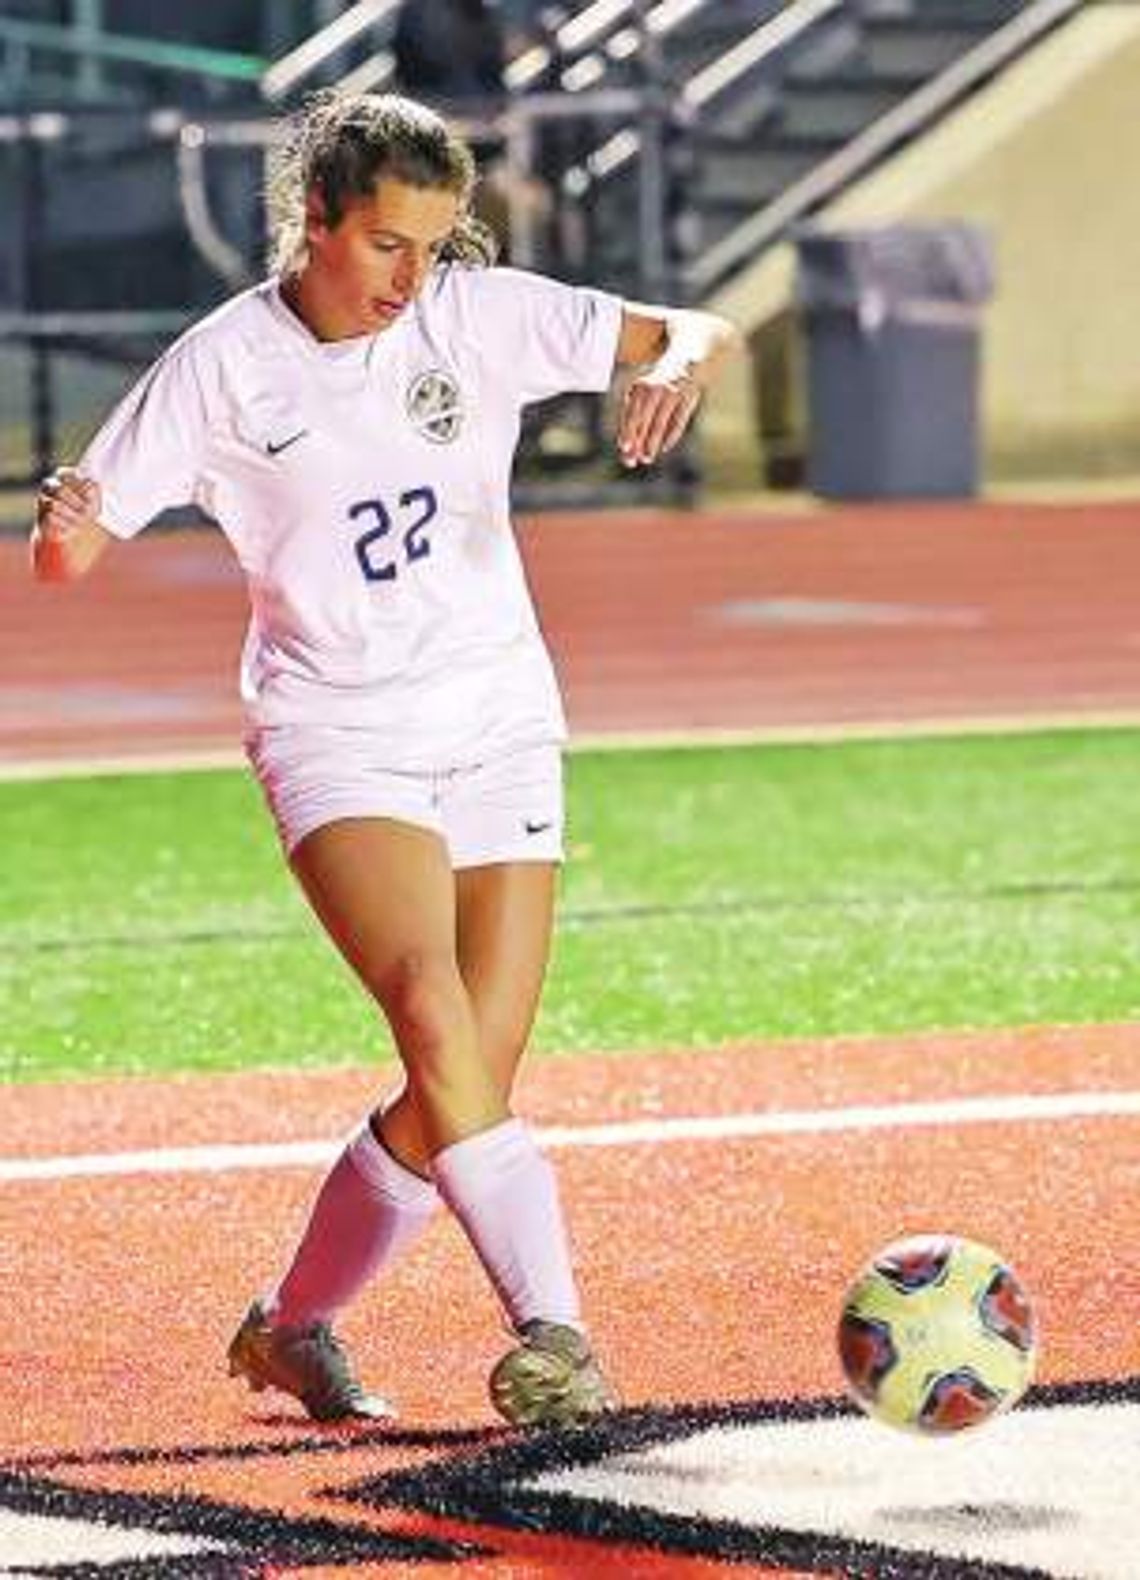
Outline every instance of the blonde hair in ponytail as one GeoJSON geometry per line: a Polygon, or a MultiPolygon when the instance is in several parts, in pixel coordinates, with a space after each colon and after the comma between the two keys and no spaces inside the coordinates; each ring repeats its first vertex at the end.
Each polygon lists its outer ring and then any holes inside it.
{"type": "Polygon", "coordinates": [[[477,181],[474,158],[467,144],[432,110],[416,101],[394,94],[348,94],[332,88],[313,93],[284,124],[284,137],[270,153],[267,193],[271,268],[282,274],[297,270],[306,258],[306,202],[311,192],[319,196],[327,222],[335,227],[351,201],[370,196],[377,181],[386,175],[413,186],[442,189],[454,193],[460,201],[460,216],[440,255],[442,259],[478,267],[493,263],[497,249],[493,235],[469,210],[477,181]]]}

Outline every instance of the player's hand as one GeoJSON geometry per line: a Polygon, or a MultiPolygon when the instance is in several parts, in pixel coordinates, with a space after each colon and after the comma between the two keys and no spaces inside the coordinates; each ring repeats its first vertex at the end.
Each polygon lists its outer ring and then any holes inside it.
{"type": "Polygon", "coordinates": [[[35,518],[38,535],[47,542],[61,543],[98,524],[102,505],[101,491],[97,481],[83,477],[74,467],[60,467],[42,482],[36,498],[35,518]]]}
{"type": "Polygon", "coordinates": [[[623,399],[619,418],[617,444],[624,465],[628,467],[651,464],[674,448],[685,432],[700,403],[703,388],[691,374],[650,368],[630,382],[623,399]]]}

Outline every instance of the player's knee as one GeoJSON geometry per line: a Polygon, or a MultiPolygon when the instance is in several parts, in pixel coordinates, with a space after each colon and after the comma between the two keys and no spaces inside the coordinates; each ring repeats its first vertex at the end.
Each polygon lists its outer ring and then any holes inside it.
{"type": "Polygon", "coordinates": [[[425,1073],[445,1070],[455,1059],[468,1055],[473,1036],[473,1025],[469,1001],[457,968],[451,960],[417,951],[407,951],[389,968],[375,988],[404,1060],[425,1073]]]}

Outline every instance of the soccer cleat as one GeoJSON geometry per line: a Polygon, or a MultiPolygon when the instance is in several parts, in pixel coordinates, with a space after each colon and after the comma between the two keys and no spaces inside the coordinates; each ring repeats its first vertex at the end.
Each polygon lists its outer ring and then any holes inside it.
{"type": "Polygon", "coordinates": [[[245,1376],[253,1392],[274,1388],[298,1398],[312,1418],[323,1423],[355,1419],[390,1419],[397,1413],[389,1401],[367,1392],[353,1374],[347,1354],[327,1323],[316,1323],[306,1327],[270,1325],[262,1306],[254,1301],[228,1347],[229,1376],[245,1376]]]}
{"type": "Polygon", "coordinates": [[[504,1356],[493,1369],[489,1382],[490,1399],[498,1412],[513,1426],[561,1426],[595,1416],[616,1406],[618,1402],[601,1371],[585,1336],[574,1327],[537,1320],[524,1323],[518,1333],[523,1342],[504,1356]]]}

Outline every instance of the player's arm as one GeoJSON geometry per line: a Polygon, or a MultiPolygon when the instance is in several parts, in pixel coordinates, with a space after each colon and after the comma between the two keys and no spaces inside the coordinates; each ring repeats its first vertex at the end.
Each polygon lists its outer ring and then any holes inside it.
{"type": "Polygon", "coordinates": [[[618,447],[626,466],[652,463],[681,440],[705,391],[724,359],[742,343],[738,330],[726,320],[708,312],[625,303],[617,351],[617,364],[642,368],[631,381],[623,397],[618,424],[618,447]]]}
{"type": "Polygon", "coordinates": [[[102,500],[99,485],[72,468],[62,467],[45,479],[37,495],[31,543],[32,570],[36,579],[43,582],[70,582],[86,574],[100,557],[113,536],[99,521],[102,500]]]}

